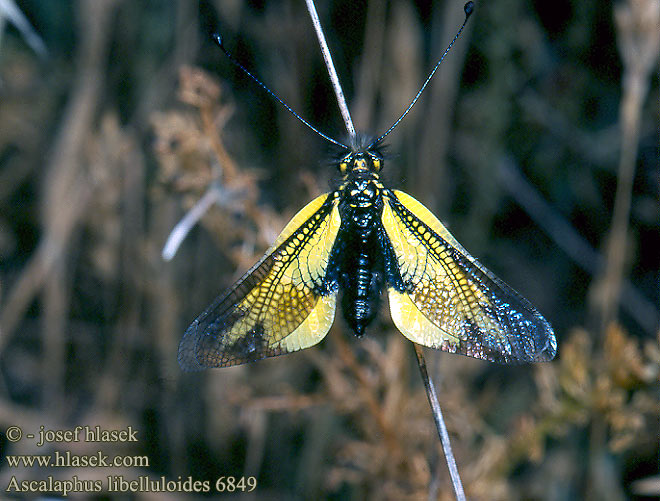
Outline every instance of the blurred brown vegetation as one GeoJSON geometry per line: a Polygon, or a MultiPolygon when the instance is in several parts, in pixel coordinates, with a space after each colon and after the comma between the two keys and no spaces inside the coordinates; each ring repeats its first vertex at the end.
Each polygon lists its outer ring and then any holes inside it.
{"type": "MultiPolygon", "coordinates": [[[[293,355],[229,369],[183,375],[176,364],[177,343],[190,320],[259,258],[292,214],[329,185],[332,151],[231,66],[209,38],[219,28],[233,53],[321,131],[342,138],[342,124],[303,1],[110,1],[16,2],[49,48],[46,59],[35,56],[19,33],[6,24],[0,48],[0,429],[19,424],[27,431],[74,428],[78,423],[118,430],[130,424],[139,430],[139,443],[102,446],[105,454],[146,454],[150,468],[119,470],[128,480],[142,476],[213,480],[221,475],[255,475],[259,481],[255,499],[454,499],[410,344],[392,327],[386,310],[364,341],[350,337],[339,319],[322,345],[293,355]],[[160,253],[171,229],[211,189],[216,200],[168,263],[160,253]]],[[[428,351],[468,499],[617,499],[658,495],[660,357],[658,295],[660,232],[658,148],[658,3],[654,0],[540,2],[505,0],[477,3],[475,15],[416,109],[391,136],[386,178],[416,196],[444,220],[464,246],[540,308],[556,329],[560,351],[554,363],[510,368],[428,351]]],[[[376,133],[388,127],[410,100],[462,21],[462,2],[319,0],[317,5],[357,127],[376,133]]],[[[0,462],[0,486],[11,478],[105,478],[107,471],[12,469],[0,462]]],[[[2,436],[3,454],[96,451],[94,444],[55,444],[39,449],[25,441],[10,443],[2,436]]]]}

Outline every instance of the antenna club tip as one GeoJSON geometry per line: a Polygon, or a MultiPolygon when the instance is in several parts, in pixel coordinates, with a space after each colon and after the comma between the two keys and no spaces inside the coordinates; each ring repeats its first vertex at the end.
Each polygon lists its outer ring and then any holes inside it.
{"type": "Polygon", "coordinates": [[[466,17],[466,19],[473,13],[474,9],[474,2],[472,1],[468,1],[464,6],[464,10],[466,17]]]}
{"type": "Polygon", "coordinates": [[[222,36],[218,33],[214,33],[212,36],[212,38],[216,43],[218,46],[222,48],[223,46],[223,40],[222,36]]]}

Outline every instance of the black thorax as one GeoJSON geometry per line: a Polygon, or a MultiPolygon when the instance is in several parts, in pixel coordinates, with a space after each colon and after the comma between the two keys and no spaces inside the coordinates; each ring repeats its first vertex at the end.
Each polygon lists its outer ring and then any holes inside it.
{"type": "Polygon", "coordinates": [[[339,212],[342,222],[331,257],[331,264],[337,273],[336,278],[342,295],[341,302],[344,319],[359,337],[363,334],[366,326],[378,315],[381,291],[384,283],[384,267],[382,244],[382,226],[380,222],[383,208],[383,203],[381,187],[376,174],[371,172],[352,172],[340,190],[339,212]]]}

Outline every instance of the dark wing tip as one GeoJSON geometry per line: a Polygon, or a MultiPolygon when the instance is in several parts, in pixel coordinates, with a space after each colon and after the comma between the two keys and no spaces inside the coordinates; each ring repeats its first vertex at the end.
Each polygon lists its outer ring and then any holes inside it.
{"type": "Polygon", "coordinates": [[[553,360],[555,358],[557,350],[557,343],[556,338],[551,326],[544,320],[545,328],[540,339],[543,343],[541,349],[538,351],[534,360],[536,362],[544,362],[553,360]]]}
{"type": "MultiPolygon", "coordinates": [[[[550,361],[554,359],[557,349],[557,342],[553,329],[546,319],[536,310],[527,304],[528,309],[523,317],[518,310],[507,311],[508,328],[506,329],[508,333],[503,340],[503,346],[490,346],[492,361],[508,364],[523,364],[550,361]],[[503,356],[498,360],[497,352],[503,356]]],[[[526,303],[526,300],[519,298],[526,303]]]]}
{"type": "Polygon", "coordinates": [[[178,356],[178,362],[182,370],[186,372],[199,371],[206,368],[200,364],[196,355],[197,351],[199,323],[197,318],[187,329],[179,345],[178,356]]]}

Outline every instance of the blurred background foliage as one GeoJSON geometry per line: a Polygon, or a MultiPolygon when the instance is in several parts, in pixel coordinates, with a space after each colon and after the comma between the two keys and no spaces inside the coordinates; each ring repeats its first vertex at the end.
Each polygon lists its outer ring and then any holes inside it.
{"type": "MultiPolygon", "coordinates": [[[[233,67],[209,37],[220,29],[230,50],[299,113],[324,132],[343,140],[345,133],[303,1],[161,1],[86,0],[55,2],[1,1],[0,90],[0,427],[68,429],[81,424],[117,429],[130,425],[139,430],[139,443],[104,445],[104,454],[148,454],[149,468],[120,470],[127,480],[142,476],[210,480],[222,475],[255,475],[259,481],[254,499],[454,499],[410,344],[393,327],[386,309],[365,340],[355,340],[338,320],[323,345],[293,355],[229,369],[183,375],[176,363],[177,344],[189,321],[261,256],[294,211],[332,183],[334,152],[233,67]],[[214,202],[168,263],[160,255],[169,233],[193,205],[210,193],[214,202]],[[16,29],[6,8],[19,8],[45,44],[16,29]]],[[[481,261],[540,308],[556,329],[560,350],[554,363],[511,368],[428,351],[468,499],[620,499],[659,495],[659,284],[658,53],[660,14],[657,0],[578,0],[477,2],[475,14],[417,107],[390,137],[385,179],[423,201],[481,261]]],[[[317,6],[357,128],[375,134],[386,129],[406,106],[462,21],[462,2],[318,0],[317,6]]],[[[106,478],[106,471],[11,469],[0,463],[0,484],[6,486],[10,478],[106,478]]],[[[26,442],[10,443],[2,436],[2,453],[92,452],[93,444],[55,444],[39,449],[26,442]]]]}

